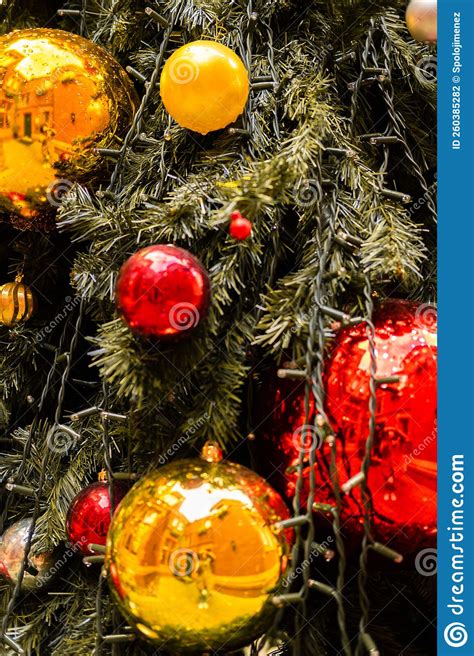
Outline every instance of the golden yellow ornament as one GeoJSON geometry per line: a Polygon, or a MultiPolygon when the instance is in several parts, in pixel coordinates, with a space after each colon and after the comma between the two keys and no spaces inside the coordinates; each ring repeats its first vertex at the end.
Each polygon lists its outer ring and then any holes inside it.
{"type": "Polygon", "coordinates": [[[35,28],[15,31],[0,37],[0,213],[18,215],[31,220],[42,211],[53,211],[61,202],[62,195],[71,188],[74,181],[87,181],[97,170],[100,159],[94,151],[96,147],[114,147],[121,136],[131,123],[138,101],[133,85],[125,72],[109,53],[99,46],[82,37],[59,30],[35,28]]]}
{"type": "Polygon", "coordinates": [[[203,134],[223,128],[235,121],[242,112],[248,99],[249,89],[248,73],[241,59],[231,50],[222,44],[213,41],[199,40],[182,46],[167,60],[162,72],[160,84],[160,93],[166,110],[181,126],[203,134]]]}
{"type": "Polygon", "coordinates": [[[19,275],[14,282],[4,284],[0,286],[0,325],[12,326],[18,323],[26,321],[32,316],[35,308],[35,299],[33,293],[29,287],[21,281],[23,276],[19,275]]]}
{"type": "Polygon", "coordinates": [[[278,589],[288,562],[289,546],[287,535],[274,524],[290,517],[282,498],[259,476],[242,466],[228,462],[216,462],[219,453],[206,447],[203,459],[183,460],[167,465],[143,479],[123,499],[113,519],[108,533],[106,563],[112,593],[122,613],[141,635],[156,645],[166,645],[166,650],[178,654],[213,651],[223,646],[230,651],[246,645],[269,628],[276,609],[270,599],[278,589]]]}

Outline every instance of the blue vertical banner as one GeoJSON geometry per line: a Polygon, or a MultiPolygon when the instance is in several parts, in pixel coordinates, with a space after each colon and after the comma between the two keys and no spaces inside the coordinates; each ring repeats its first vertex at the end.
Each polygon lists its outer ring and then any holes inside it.
{"type": "Polygon", "coordinates": [[[438,492],[438,656],[474,656],[474,117],[474,0],[438,0],[438,163],[439,238],[439,391],[438,492]]]}

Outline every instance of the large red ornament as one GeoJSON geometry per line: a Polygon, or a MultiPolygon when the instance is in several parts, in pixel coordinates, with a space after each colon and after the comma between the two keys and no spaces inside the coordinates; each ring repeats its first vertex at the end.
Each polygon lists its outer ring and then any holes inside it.
{"type": "MultiPolygon", "coordinates": [[[[401,301],[388,301],[374,314],[377,378],[398,377],[398,381],[377,386],[376,430],[367,486],[372,500],[374,534],[376,538],[405,552],[412,552],[422,545],[434,543],[437,528],[436,393],[437,359],[436,316],[434,308],[401,301]]],[[[337,472],[340,486],[360,472],[369,428],[370,356],[365,323],[339,331],[331,347],[325,370],[326,408],[335,436],[337,472]]],[[[302,501],[307,497],[309,475],[308,458],[311,445],[316,443],[316,502],[335,505],[335,498],[330,472],[332,430],[323,425],[324,439],[310,426],[321,422],[321,417],[311,403],[309,420],[306,419],[304,404],[305,384],[276,379],[266,405],[260,402],[264,414],[269,413],[269,418],[263,421],[259,435],[266,453],[270,452],[268,441],[272,442],[269,471],[276,472],[288,498],[294,495],[297,478],[296,466],[303,448],[305,465],[302,501]]],[[[360,488],[356,486],[349,494],[343,495],[341,531],[346,535],[358,535],[364,514],[360,488]]],[[[270,482],[277,485],[275,478],[271,477],[270,482]]]]}
{"type": "MultiPolygon", "coordinates": [[[[87,556],[93,555],[90,544],[105,545],[111,518],[111,502],[108,482],[96,482],[83,489],[73,500],[69,509],[66,522],[66,528],[69,540],[72,546],[87,556]]],[[[115,509],[127,490],[121,485],[114,485],[114,503],[115,509]]]]}
{"type": "Polygon", "coordinates": [[[117,283],[116,300],[118,310],[132,331],[141,336],[167,339],[179,337],[187,334],[195,328],[206,315],[210,300],[210,285],[207,272],[195,257],[183,249],[170,245],[155,245],[140,250],[128,259],[122,267],[117,283]]]}

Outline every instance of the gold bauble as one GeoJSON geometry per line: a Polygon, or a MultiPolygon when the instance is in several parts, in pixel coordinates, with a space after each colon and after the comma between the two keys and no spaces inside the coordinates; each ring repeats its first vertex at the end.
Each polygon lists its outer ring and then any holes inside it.
{"type": "Polygon", "coordinates": [[[164,66],[160,82],[160,93],[166,110],[181,126],[203,134],[223,128],[235,121],[242,112],[248,99],[249,87],[248,73],[241,59],[231,50],[222,44],[212,41],[199,40],[186,44],[173,53],[164,66]]]}
{"type": "Polygon", "coordinates": [[[407,27],[412,37],[416,40],[422,42],[436,43],[437,39],[437,0],[411,0],[406,11],[406,19],[407,27]]]}
{"type": "MultiPolygon", "coordinates": [[[[21,566],[24,560],[26,544],[31,526],[31,519],[25,518],[10,526],[0,538],[0,576],[16,585],[21,566]]],[[[56,570],[54,557],[51,551],[35,555],[30,550],[21,586],[21,590],[38,590],[46,586],[54,575],[56,570]]]]}
{"type": "Polygon", "coordinates": [[[32,316],[35,308],[35,298],[30,288],[22,282],[21,277],[19,277],[13,282],[4,284],[0,286],[0,325],[12,326],[18,323],[26,321],[32,316]]]}
{"type": "Polygon", "coordinates": [[[167,465],[143,479],[123,499],[112,521],[108,534],[106,562],[112,593],[122,613],[141,635],[156,645],[166,645],[166,650],[178,654],[216,650],[224,645],[230,651],[248,644],[269,628],[276,609],[270,598],[277,591],[288,562],[289,547],[286,534],[274,524],[290,516],[280,496],[259,476],[242,466],[226,462],[213,462],[214,456],[208,460],[183,460],[167,465]]]}
{"type": "Polygon", "coordinates": [[[0,37],[0,212],[16,215],[32,220],[43,211],[53,211],[60,204],[62,195],[71,188],[74,181],[87,181],[97,169],[100,159],[94,151],[96,147],[114,147],[121,136],[131,123],[137,103],[137,97],[132,84],[125,72],[109,53],[99,46],[82,37],[60,30],[34,28],[15,31],[0,37]]]}

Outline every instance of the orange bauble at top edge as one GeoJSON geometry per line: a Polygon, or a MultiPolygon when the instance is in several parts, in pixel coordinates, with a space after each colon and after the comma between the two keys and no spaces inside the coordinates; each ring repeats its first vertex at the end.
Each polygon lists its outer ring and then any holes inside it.
{"type": "Polygon", "coordinates": [[[0,37],[0,215],[14,222],[17,227],[30,228],[40,227],[46,216],[54,216],[63,196],[77,182],[88,182],[97,175],[104,162],[94,149],[119,147],[120,141],[131,124],[138,101],[132,82],[117,61],[103,48],[80,36],[56,29],[35,28],[14,31],[0,37]]]}
{"type": "Polygon", "coordinates": [[[411,0],[406,11],[406,19],[407,27],[412,37],[416,40],[422,42],[435,44],[437,41],[437,0],[411,0]]]}
{"type": "Polygon", "coordinates": [[[222,44],[211,41],[200,40],[182,46],[167,60],[161,76],[160,91],[165,108],[180,126],[204,134],[223,128],[235,121],[242,112],[248,99],[249,89],[248,73],[241,59],[230,49],[222,44]]]}

